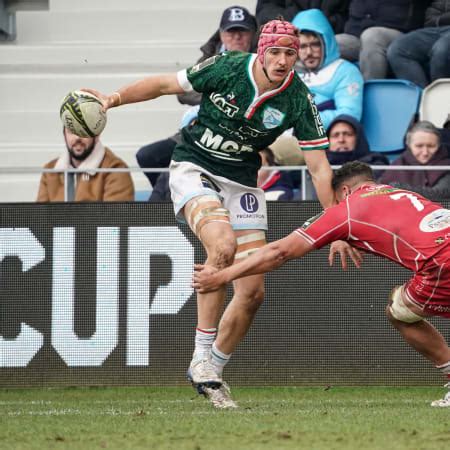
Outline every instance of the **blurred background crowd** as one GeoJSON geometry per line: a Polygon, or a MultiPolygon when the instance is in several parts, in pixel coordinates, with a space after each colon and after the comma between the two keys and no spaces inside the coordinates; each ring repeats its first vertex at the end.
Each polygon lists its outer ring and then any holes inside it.
{"type": "MultiPolygon", "coordinates": [[[[330,141],[327,153],[330,164],[337,165],[357,159],[373,165],[414,166],[437,166],[430,170],[376,170],[381,182],[422,189],[433,198],[450,198],[450,173],[444,167],[450,165],[450,0],[260,0],[227,5],[216,14],[213,35],[205,34],[196,59],[189,60],[193,43],[203,33],[205,2],[199,0],[180,6],[181,12],[190,11],[186,26],[193,29],[191,36],[175,21],[171,24],[173,10],[142,5],[139,0],[130,1],[128,6],[97,0],[90,3],[93,32],[85,36],[69,37],[72,24],[53,25],[54,17],[71,11],[75,23],[86,2],[81,2],[76,12],[66,0],[37,1],[28,17],[19,7],[31,2],[0,0],[0,54],[9,58],[0,77],[0,93],[14,101],[11,90],[21,88],[17,80],[25,79],[32,71],[46,74],[47,89],[51,89],[52,80],[65,77],[58,68],[60,61],[66,59],[75,88],[82,87],[88,65],[97,63],[111,78],[111,85],[121,85],[112,76],[116,66],[108,67],[107,52],[124,50],[118,77],[127,72],[154,72],[166,68],[163,63],[151,64],[164,54],[182,68],[225,51],[254,52],[260,27],[270,20],[281,16],[295,25],[300,31],[299,58],[295,70],[314,96],[330,141]],[[154,46],[152,38],[142,41],[145,30],[130,31],[122,41],[120,28],[116,28],[116,39],[107,41],[97,28],[109,26],[94,21],[103,16],[111,21],[115,20],[107,5],[117,9],[118,24],[126,22],[132,10],[139,14],[139,7],[149,8],[149,14],[142,14],[142,21],[149,17],[148,32],[160,38],[154,46]],[[45,68],[40,70],[40,61],[27,41],[34,35],[27,27],[40,29],[33,15],[43,21],[41,33],[56,48],[47,48],[45,68]],[[132,44],[128,52],[123,43],[128,39],[132,44]],[[75,50],[80,49],[75,61],[70,61],[75,50]],[[58,51],[59,39],[67,39],[58,51]]],[[[23,150],[22,159],[47,168],[85,168],[87,172],[77,175],[70,201],[124,201],[135,200],[170,201],[167,168],[182,128],[191,126],[195,121],[202,94],[193,92],[177,96],[180,108],[171,107],[171,114],[162,114],[167,108],[163,102],[156,104],[151,127],[133,118],[140,111],[138,106],[124,119],[120,115],[106,128],[144,128],[136,137],[135,147],[128,142],[126,151],[122,152],[120,140],[112,136],[78,139],[65,130],[59,132],[62,137],[58,156],[41,162],[46,141],[38,142],[26,153],[25,136],[33,136],[34,127],[39,128],[39,120],[36,116],[21,123],[21,132],[8,135],[9,121],[21,121],[17,108],[29,116],[35,109],[28,95],[20,107],[3,107],[5,138],[0,137],[0,154],[5,155],[3,166],[18,164],[12,153],[23,150]],[[125,168],[137,165],[143,169],[152,169],[139,179],[132,173],[89,173],[90,168],[125,168]],[[108,140],[108,146],[102,145],[102,140],[108,140]]],[[[284,166],[302,166],[304,161],[296,140],[287,132],[261,153],[262,167],[257,181],[269,200],[316,199],[309,179],[297,169],[284,170],[284,166]]],[[[39,201],[60,201],[64,199],[64,180],[61,174],[43,173],[33,197],[39,201]]],[[[46,87],[39,83],[34,86],[35,92],[46,87]]],[[[176,1],[171,5],[175,9],[182,2],[176,1]]],[[[130,26],[141,29],[142,22],[130,26]]],[[[35,52],[40,42],[33,41],[35,52]]],[[[57,92],[60,99],[67,92],[57,92]]],[[[16,103],[21,92],[15,92],[16,103]]]]}

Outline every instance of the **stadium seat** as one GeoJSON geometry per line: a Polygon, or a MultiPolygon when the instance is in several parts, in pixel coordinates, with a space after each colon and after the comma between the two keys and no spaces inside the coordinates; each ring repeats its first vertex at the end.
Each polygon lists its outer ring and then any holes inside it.
{"type": "Polygon", "coordinates": [[[422,96],[419,109],[419,115],[421,120],[428,120],[441,129],[450,112],[450,78],[443,78],[434,81],[423,90],[422,96]]]}
{"type": "Polygon", "coordinates": [[[135,193],[135,201],[139,201],[144,202],[148,201],[149,198],[151,194],[151,190],[136,190],[135,193]]]}
{"type": "Polygon", "coordinates": [[[366,81],[364,85],[364,91],[362,123],[372,152],[387,152],[389,159],[399,153],[404,147],[404,136],[410,124],[415,118],[418,111],[419,103],[422,89],[416,85],[406,80],[384,79],[366,81]]]}

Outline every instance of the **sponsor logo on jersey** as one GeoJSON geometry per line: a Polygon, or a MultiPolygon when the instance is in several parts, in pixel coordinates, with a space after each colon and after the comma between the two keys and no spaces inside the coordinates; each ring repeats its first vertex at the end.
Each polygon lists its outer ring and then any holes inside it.
{"type": "Polygon", "coordinates": [[[188,73],[195,73],[200,71],[209,66],[213,65],[216,61],[216,59],[220,57],[222,55],[215,55],[191,67],[191,68],[188,73]]]}
{"type": "Polygon", "coordinates": [[[219,128],[220,128],[230,135],[232,135],[241,140],[245,140],[247,136],[248,137],[255,138],[265,136],[269,134],[269,131],[261,131],[248,126],[247,125],[241,126],[237,129],[232,129],[225,124],[219,122],[219,128]]]}
{"type": "Polygon", "coordinates": [[[427,303],[427,309],[437,312],[441,312],[442,313],[446,312],[450,312],[450,307],[443,306],[441,305],[435,305],[427,303]]]}
{"type": "Polygon", "coordinates": [[[256,213],[259,207],[259,203],[255,195],[251,193],[247,193],[243,195],[242,195],[240,200],[240,204],[243,210],[247,212],[248,213],[256,213]]]}
{"type": "Polygon", "coordinates": [[[209,97],[211,101],[217,108],[228,116],[228,117],[233,118],[238,111],[239,111],[239,107],[230,102],[234,99],[234,94],[230,94],[225,97],[221,94],[212,92],[209,97]]]}
{"type": "Polygon", "coordinates": [[[450,227],[450,210],[444,209],[438,209],[426,215],[421,221],[419,227],[422,232],[434,232],[443,230],[450,227]]]}
{"type": "Polygon", "coordinates": [[[301,227],[302,229],[306,229],[313,223],[319,219],[324,213],[323,211],[320,213],[305,221],[301,227]]]}
{"type": "Polygon", "coordinates": [[[277,127],[281,125],[284,119],[285,115],[285,114],[278,110],[272,107],[268,106],[269,107],[266,107],[263,113],[263,117],[262,122],[266,129],[272,129],[277,127]]]}
{"type": "Polygon", "coordinates": [[[246,125],[239,127],[239,131],[243,134],[250,136],[256,138],[254,137],[264,136],[269,134],[269,132],[265,131],[261,131],[246,125]]]}
{"type": "Polygon", "coordinates": [[[385,187],[387,188],[378,188],[370,192],[369,192],[362,194],[361,193],[361,198],[374,196],[379,195],[389,194],[393,192],[399,191],[400,190],[395,188],[391,188],[385,187]]]}
{"type": "Polygon", "coordinates": [[[309,101],[313,116],[317,133],[321,135],[325,135],[325,129],[322,122],[320,115],[320,114],[314,101],[311,93],[308,93],[307,96],[308,101],[309,101]]]}
{"type": "Polygon", "coordinates": [[[206,127],[205,130],[201,138],[199,143],[203,146],[204,149],[214,151],[221,150],[228,153],[233,153],[238,154],[244,152],[253,152],[253,147],[246,145],[242,145],[234,141],[230,140],[225,140],[225,138],[219,134],[214,134],[213,131],[206,127]]]}

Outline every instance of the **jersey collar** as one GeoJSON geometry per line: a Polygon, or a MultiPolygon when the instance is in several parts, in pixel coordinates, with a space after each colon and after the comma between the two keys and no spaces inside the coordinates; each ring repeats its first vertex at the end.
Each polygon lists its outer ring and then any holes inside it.
{"type": "Polygon", "coordinates": [[[258,97],[258,88],[255,80],[253,74],[252,70],[256,60],[257,56],[256,54],[252,54],[249,59],[247,68],[248,76],[252,85],[254,89],[254,97],[251,103],[247,109],[244,115],[245,119],[251,119],[255,113],[258,107],[262,105],[266,100],[275,96],[279,93],[285,90],[291,83],[295,75],[295,71],[292,69],[283,82],[282,85],[275,89],[264,93],[258,97]]]}

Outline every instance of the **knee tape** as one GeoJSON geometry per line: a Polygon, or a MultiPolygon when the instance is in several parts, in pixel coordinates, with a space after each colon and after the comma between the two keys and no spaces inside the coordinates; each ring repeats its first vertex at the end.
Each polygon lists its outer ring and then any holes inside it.
{"type": "Polygon", "coordinates": [[[264,246],[266,242],[265,239],[265,235],[264,231],[256,231],[256,232],[241,236],[237,238],[237,250],[235,256],[235,260],[243,259],[249,256],[253,253],[257,251],[260,247],[264,246]]]}
{"type": "Polygon", "coordinates": [[[189,208],[187,220],[191,228],[198,237],[201,228],[208,222],[220,222],[231,223],[229,218],[230,214],[228,210],[220,205],[220,200],[218,197],[211,195],[206,195],[200,197],[193,202],[189,208]]]}
{"type": "Polygon", "coordinates": [[[405,303],[402,294],[403,288],[399,287],[394,289],[391,295],[392,304],[390,306],[390,311],[392,315],[396,320],[407,323],[412,323],[419,322],[425,319],[411,311],[405,303]]]}

